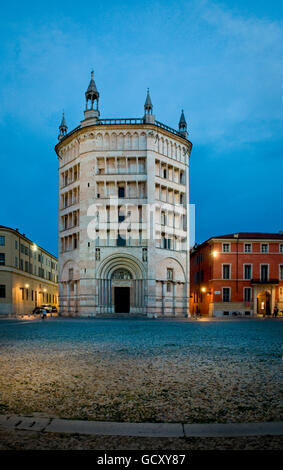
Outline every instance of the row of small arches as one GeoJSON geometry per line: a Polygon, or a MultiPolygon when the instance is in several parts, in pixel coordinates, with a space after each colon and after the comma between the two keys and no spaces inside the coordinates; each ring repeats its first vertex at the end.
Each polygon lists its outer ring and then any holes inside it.
{"type": "MultiPolygon", "coordinates": [[[[82,142],[88,139],[93,140],[95,149],[102,150],[145,150],[147,146],[146,143],[146,135],[144,132],[140,133],[136,132],[132,134],[128,132],[126,133],[100,133],[90,132],[79,136],[79,141],[82,142]]],[[[176,144],[176,143],[157,135],[153,142],[155,142],[157,152],[174,159],[181,161],[186,161],[186,151],[185,147],[176,144]]],[[[79,152],[79,144],[77,140],[75,140],[61,151],[61,157],[68,153],[68,157],[73,158],[77,156],[79,152]]]]}

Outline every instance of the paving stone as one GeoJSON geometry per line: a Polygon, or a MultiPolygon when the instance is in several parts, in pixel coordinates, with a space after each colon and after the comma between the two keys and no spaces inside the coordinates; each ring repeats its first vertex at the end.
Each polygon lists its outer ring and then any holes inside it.
{"type": "Polygon", "coordinates": [[[219,423],[211,424],[184,424],[185,437],[222,437],[253,436],[276,435],[283,435],[283,422],[269,422],[265,423],[237,423],[217,424],[219,423]]]}
{"type": "Polygon", "coordinates": [[[126,423],[104,422],[78,421],[57,419],[54,419],[45,429],[46,432],[61,432],[85,434],[98,435],[134,436],[144,437],[142,436],[151,437],[184,437],[183,427],[181,423],[126,423]]]}
{"type": "Polygon", "coordinates": [[[7,425],[9,428],[14,427],[19,424],[20,424],[23,419],[23,417],[15,415],[11,415],[13,416],[9,416],[7,421],[7,425]]]}
{"type": "Polygon", "coordinates": [[[9,416],[4,415],[0,415],[0,426],[3,425],[5,425],[6,424],[9,417],[9,416]]]}
{"type": "Polygon", "coordinates": [[[38,431],[43,431],[47,426],[50,422],[50,418],[40,418],[24,417],[21,422],[17,427],[17,429],[25,430],[38,431]]]}
{"type": "Polygon", "coordinates": [[[242,423],[234,423],[220,424],[216,423],[200,424],[184,424],[184,426],[180,423],[128,423],[74,420],[42,418],[21,416],[12,416],[0,415],[0,427],[3,428],[34,431],[57,432],[61,433],[78,434],[119,436],[140,437],[200,437],[228,437],[261,436],[283,436],[283,422],[242,423]]]}

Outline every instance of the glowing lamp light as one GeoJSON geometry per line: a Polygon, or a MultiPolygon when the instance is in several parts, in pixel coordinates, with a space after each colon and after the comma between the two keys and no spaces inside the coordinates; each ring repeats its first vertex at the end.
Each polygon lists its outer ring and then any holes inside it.
{"type": "Polygon", "coordinates": [[[45,288],[44,287],[43,292],[47,292],[47,289],[45,288]]]}
{"type": "Polygon", "coordinates": [[[37,251],[37,246],[34,244],[32,247],[32,249],[34,252],[37,251]]]}
{"type": "Polygon", "coordinates": [[[212,257],[217,257],[218,253],[216,250],[214,251],[213,251],[212,255],[214,256],[212,257]]]}
{"type": "Polygon", "coordinates": [[[31,286],[29,284],[25,284],[25,288],[29,288],[31,286]]]}
{"type": "Polygon", "coordinates": [[[206,287],[202,287],[201,290],[204,294],[206,291],[206,287]]]}

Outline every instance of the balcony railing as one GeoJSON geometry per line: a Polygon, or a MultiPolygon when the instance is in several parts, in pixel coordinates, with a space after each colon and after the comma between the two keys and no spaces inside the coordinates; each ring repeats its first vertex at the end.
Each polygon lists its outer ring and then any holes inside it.
{"type": "MultiPolygon", "coordinates": [[[[143,118],[107,118],[105,119],[98,119],[97,121],[97,125],[119,125],[132,124],[141,125],[146,124],[143,118]]],[[[187,140],[182,134],[182,133],[158,121],[154,121],[156,122],[150,124],[157,126],[158,127],[159,127],[187,140]]],[[[80,129],[81,129],[81,126],[78,126],[68,133],[63,137],[61,139],[59,143],[60,143],[80,129]]],[[[83,127],[87,127],[89,126],[85,126],[83,127]]]]}
{"type": "Polygon", "coordinates": [[[143,124],[144,122],[142,118],[109,118],[105,119],[100,119],[98,120],[98,124],[103,125],[112,125],[131,124],[143,124]]]}

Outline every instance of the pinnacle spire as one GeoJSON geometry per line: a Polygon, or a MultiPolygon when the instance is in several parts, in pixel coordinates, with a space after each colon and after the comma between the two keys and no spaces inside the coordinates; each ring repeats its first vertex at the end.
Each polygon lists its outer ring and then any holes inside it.
{"type": "Polygon", "coordinates": [[[62,116],[61,125],[60,123],[59,129],[62,128],[66,128],[67,130],[67,127],[65,117],[64,111],[63,110],[62,116]]]}
{"type": "Polygon", "coordinates": [[[59,127],[59,131],[58,140],[60,140],[67,134],[67,130],[68,128],[66,123],[64,111],[63,110],[62,116],[61,123],[59,127]]]}
{"type": "Polygon", "coordinates": [[[184,111],[182,108],[181,116],[179,122],[179,132],[186,138],[188,137],[187,126],[187,124],[184,113],[184,111]]]}
{"type": "Polygon", "coordinates": [[[91,78],[87,91],[85,92],[86,104],[86,111],[88,108],[88,102],[90,99],[91,107],[90,109],[93,109],[93,105],[95,100],[96,102],[96,109],[98,112],[98,107],[99,93],[96,87],[96,86],[93,76],[94,78],[94,72],[92,69],[91,74],[91,78]]]}
{"type": "Polygon", "coordinates": [[[145,103],[144,105],[145,113],[148,113],[152,114],[153,108],[153,107],[150,96],[149,91],[149,87],[147,90],[147,94],[145,103]]]}
{"type": "Polygon", "coordinates": [[[182,126],[186,126],[186,120],[184,114],[184,110],[182,109],[181,115],[179,123],[179,128],[182,126]]]}

